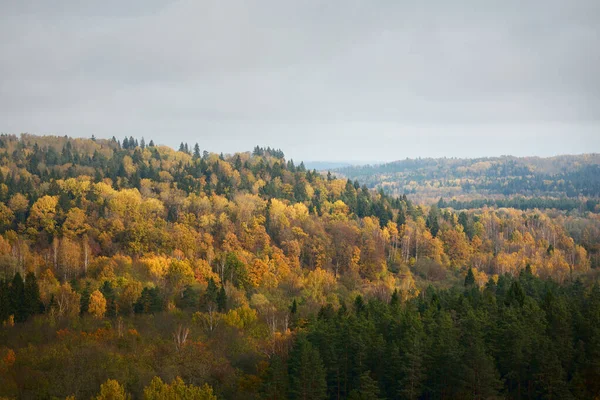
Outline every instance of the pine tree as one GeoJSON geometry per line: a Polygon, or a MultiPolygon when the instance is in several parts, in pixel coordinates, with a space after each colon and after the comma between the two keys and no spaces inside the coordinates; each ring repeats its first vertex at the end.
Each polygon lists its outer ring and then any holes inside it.
{"type": "Polygon", "coordinates": [[[206,304],[211,303],[216,303],[217,301],[218,293],[218,289],[216,284],[213,278],[209,278],[206,290],[204,294],[204,301],[206,304]]]}
{"type": "Polygon", "coordinates": [[[24,283],[22,277],[18,271],[14,276],[10,288],[10,304],[11,308],[9,313],[15,316],[14,317],[16,322],[24,322],[27,318],[27,312],[25,302],[25,294],[24,283]]]}
{"type": "Polygon", "coordinates": [[[392,294],[390,301],[390,306],[393,308],[397,307],[400,301],[398,292],[397,287],[392,294]]]}
{"type": "Polygon", "coordinates": [[[377,381],[373,380],[370,375],[370,371],[366,371],[360,376],[359,381],[359,388],[354,390],[350,393],[349,400],[379,400],[380,392],[379,387],[377,381]]]}
{"type": "Polygon", "coordinates": [[[225,312],[227,308],[227,295],[223,285],[221,286],[216,299],[218,310],[220,312],[225,312]]]}
{"type": "Polygon", "coordinates": [[[134,305],[134,311],[136,314],[143,313],[148,313],[153,314],[162,311],[163,307],[163,301],[160,295],[160,292],[158,288],[151,288],[147,287],[142,290],[141,295],[134,305]]]}
{"type": "Polygon", "coordinates": [[[296,299],[294,299],[290,307],[290,313],[292,314],[296,314],[297,312],[297,303],[296,299]]]}
{"type": "Polygon", "coordinates": [[[91,292],[90,288],[90,284],[88,283],[81,293],[80,304],[80,313],[83,315],[87,313],[88,311],[90,299],[91,292]]]}
{"type": "Polygon", "coordinates": [[[406,222],[406,215],[404,210],[402,207],[398,209],[398,213],[396,218],[396,222],[399,228],[402,224],[403,226],[406,222]]]}
{"type": "Polygon", "coordinates": [[[100,291],[106,300],[106,317],[115,317],[118,313],[116,299],[116,294],[114,290],[110,281],[105,281],[100,289],[100,291]]]}
{"type": "Polygon", "coordinates": [[[11,313],[10,287],[9,280],[0,279],[0,323],[6,321],[9,317],[11,313]]]}
{"type": "Polygon", "coordinates": [[[402,399],[418,399],[422,392],[425,375],[424,354],[425,348],[425,337],[420,316],[414,307],[407,307],[401,315],[401,321],[400,325],[402,334],[398,339],[399,355],[400,362],[398,366],[399,380],[400,387],[398,388],[397,393],[402,399]]]}
{"type": "Polygon", "coordinates": [[[276,400],[283,400],[287,398],[288,388],[288,382],[289,380],[287,367],[285,363],[279,355],[275,354],[271,359],[267,369],[261,390],[261,398],[276,400]]]}
{"type": "Polygon", "coordinates": [[[425,324],[428,328],[427,333],[430,337],[431,343],[428,347],[427,364],[428,378],[426,384],[428,398],[460,398],[457,394],[459,374],[457,367],[460,363],[459,332],[452,319],[448,311],[442,311],[433,321],[425,324]]]}
{"type": "Polygon", "coordinates": [[[289,308],[290,314],[289,321],[289,325],[291,329],[295,328],[297,323],[298,318],[298,314],[297,312],[298,307],[296,299],[295,298],[289,308]]]}
{"type": "Polygon", "coordinates": [[[472,268],[469,268],[466,276],[464,282],[464,286],[467,287],[472,287],[475,283],[475,277],[472,268]]]}
{"type": "Polygon", "coordinates": [[[486,351],[485,345],[481,329],[481,324],[473,312],[471,310],[467,317],[463,322],[464,326],[462,330],[463,336],[461,341],[464,346],[464,351],[461,358],[461,362],[457,366],[460,370],[460,387],[461,397],[479,399],[495,398],[498,394],[498,390],[502,387],[502,383],[499,378],[499,374],[495,367],[493,358],[486,351]]]}
{"type": "Polygon", "coordinates": [[[432,236],[436,237],[439,230],[439,221],[440,213],[438,207],[434,205],[430,209],[426,223],[427,228],[429,229],[432,235],[432,236]]]}
{"type": "Polygon", "coordinates": [[[40,297],[40,292],[36,277],[33,272],[29,272],[26,276],[24,287],[24,306],[28,316],[39,314],[44,312],[44,306],[40,297]]]}
{"type": "Polygon", "coordinates": [[[192,310],[196,311],[198,307],[199,301],[199,293],[191,287],[187,286],[183,291],[181,296],[176,301],[177,306],[182,309],[188,310],[192,310]]]}
{"type": "Polygon", "coordinates": [[[361,295],[357,295],[354,302],[354,309],[356,314],[358,315],[364,312],[366,308],[363,298],[361,295]]]}
{"type": "Polygon", "coordinates": [[[325,370],[318,350],[304,337],[299,337],[296,342],[291,352],[289,361],[290,393],[290,399],[315,400],[321,400],[326,398],[327,387],[325,370]]]}

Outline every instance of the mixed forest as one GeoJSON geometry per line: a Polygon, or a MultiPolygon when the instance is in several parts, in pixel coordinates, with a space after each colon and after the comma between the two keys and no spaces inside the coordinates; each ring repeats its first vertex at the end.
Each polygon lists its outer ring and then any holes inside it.
{"type": "Polygon", "coordinates": [[[600,154],[584,154],[582,155],[565,155],[546,158],[534,157],[505,157],[471,159],[441,158],[408,159],[377,165],[351,166],[334,169],[336,175],[347,177],[371,188],[381,189],[389,194],[400,195],[407,194],[413,199],[426,202],[441,198],[459,200],[454,205],[463,208],[478,208],[484,205],[504,207],[508,206],[523,209],[543,208],[576,209],[589,209],[593,211],[600,196],[600,154]]]}
{"type": "Polygon", "coordinates": [[[600,250],[599,163],[596,156],[535,160],[535,169],[511,159],[473,161],[466,166],[452,160],[424,161],[409,186],[389,184],[372,171],[321,173],[287,159],[280,149],[257,147],[245,153],[217,154],[183,142],[178,150],[140,138],[84,139],[23,134],[0,136],[0,399],[454,399],[567,399],[600,397],[600,250]],[[452,180],[461,189],[458,196],[444,189],[452,180]]]}

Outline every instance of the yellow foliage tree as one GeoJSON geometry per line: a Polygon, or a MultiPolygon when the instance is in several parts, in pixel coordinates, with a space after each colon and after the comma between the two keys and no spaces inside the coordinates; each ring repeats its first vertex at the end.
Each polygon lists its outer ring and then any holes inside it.
{"type": "Polygon", "coordinates": [[[175,378],[171,384],[164,383],[159,377],[154,377],[149,385],[144,390],[144,400],[178,400],[182,399],[199,400],[217,400],[217,397],[214,395],[213,390],[208,384],[204,384],[201,388],[193,385],[186,385],[184,381],[179,377],[175,378]]]}
{"type": "Polygon", "coordinates": [[[80,302],[81,296],[77,293],[72,290],[71,285],[67,282],[66,282],[60,286],[55,297],[56,301],[58,314],[61,316],[68,316],[72,318],[77,317],[80,311],[80,302]]]}
{"type": "Polygon", "coordinates": [[[225,323],[233,327],[235,327],[241,330],[248,326],[257,320],[257,314],[256,310],[252,309],[248,305],[244,305],[244,306],[231,310],[226,314],[222,318],[225,323]]]}
{"type": "Polygon", "coordinates": [[[100,392],[93,400],[129,400],[131,397],[125,390],[123,386],[117,381],[112,379],[108,379],[105,383],[102,384],[100,388],[100,392]]]}
{"type": "Polygon", "coordinates": [[[31,208],[28,223],[32,228],[45,231],[49,234],[54,234],[56,230],[56,215],[58,203],[58,196],[50,196],[46,195],[38,199],[31,208]]]}
{"type": "Polygon", "coordinates": [[[303,293],[305,297],[314,301],[320,304],[324,304],[327,296],[331,290],[335,288],[336,281],[334,275],[330,272],[320,268],[316,268],[315,270],[309,272],[304,279],[304,289],[303,293]]]}
{"type": "Polygon", "coordinates": [[[105,297],[99,290],[95,290],[90,296],[88,312],[98,319],[104,318],[103,317],[106,312],[106,308],[107,304],[105,297]]]}
{"type": "Polygon", "coordinates": [[[250,284],[254,287],[259,287],[263,280],[265,274],[269,271],[269,267],[268,263],[264,260],[257,258],[249,265],[248,272],[248,276],[250,284]]]}

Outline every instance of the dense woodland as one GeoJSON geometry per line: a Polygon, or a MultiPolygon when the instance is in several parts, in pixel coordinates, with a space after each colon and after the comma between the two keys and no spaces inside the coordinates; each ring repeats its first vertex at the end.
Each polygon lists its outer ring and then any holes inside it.
{"type": "Polygon", "coordinates": [[[520,207],[536,208],[573,207],[569,200],[579,199],[584,206],[587,199],[597,199],[600,195],[600,154],[586,154],[577,156],[567,155],[547,158],[531,157],[508,157],[469,159],[443,158],[439,159],[409,159],[378,165],[356,166],[345,167],[335,170],[337,175],[344,176],[373,188],[382,189],[387,193],[396,195],[409,194],[411,198],[427,201],[441,198],[455,198],[465,201],[476,199],[491,202],[495,200],[505,201],[513,196],[532,198],[530,204],[520,201],[520,207]]]}
{"type": "Polygon", "coordinates": [[[356,180],[340,179],[297,165],[278,149],[256,147],[252,152],[224,155],[202,151],[200,145],[181,144],[179,151],[131,137],[117,140],[1,135],[0,144],[0,398],[116,399],[125,398],[271,399],[592,398],[600,396],[600,291],[597,272],[600,265],[600,218],[593,177],[584,193],[574,171],[564,170],[561,187],[579,189],[578,206],[521,207],[507,202],[459,207],[456,199],[424,204],[383,189],[373,190],[356,180]]]}

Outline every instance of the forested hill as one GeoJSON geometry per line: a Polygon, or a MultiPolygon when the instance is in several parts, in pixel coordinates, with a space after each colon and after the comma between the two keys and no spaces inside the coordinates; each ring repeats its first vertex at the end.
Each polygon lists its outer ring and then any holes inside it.
{"type": "MultiPolygon", "coordinates": [[[[355,182],[324,177],[314,170],[307,170],[302,162],[296,166],[292,160],[285,160],[282,150],[256,147],[253,151],[226,156],[200,150],[198,143],[193,146],[182,143],[178,151],[165,146],[155,146],[154,142],[130,138],[106,140],[102,139],[73,139],[65,137],[24,135],[19,138],[13,135],[0,135],[0,200],[7,202],[16,194],[24,195],[31,204],[44,195],[56,196],[64,212],[76,204],[88,204],[81,196],[88,196],[93,183],[109,190],[136,189],[145,197],[158,198],[165,208],[166,221],[175,221],[184,210],[183,198],[191,194],[198,196],[214,195],[233,200],[240,194],[254,195],[263,200],[278,199],[291,204],[300,203],[305,205],[308,212],[321,214],[333,210],[335,201],[342,200],[346,211],[360,217],[375,216],[383,227],[393,218],[393,210],[402,206],[403,202],[381,193],[374,193],[355,182]]],[[[24,222],[25,213],[21,212],[15,222],[24,222]]]]}
{"type": "Polygon", "coordinates": [[[314,172],[285,158],[283,151],[266,147],[233,155],[204,152],[200,145],[181,144],[178,150],[133,137],[109,140],[27,135],[1,135],[0,144],[0,398],[123,399],[129,398],[259,399],[470,398],[592,398],[600,396],[599,356],[600,352],[598,268],[600,264],[600,214],[594,204],[571,211],[482,207],[459,211],[443,203],[430,205],[369,188],[357,181],[314,172]]]}
{"type": "Polygon", "coordinates": [[[586,154],[584,155],[566,155],[547,158],[531,157],[508,157],[469,159],[443,158],[409,159],[378,165],[344,167],[332,171],[352,180],[356,180],[370,188],[382,188],[386,193],[399,194],[418,194],[419,198],[427,199],[459,197],[470,198],[493,197],[519,195],[529,197],[600,197],[600,154],[586,154]]]}

